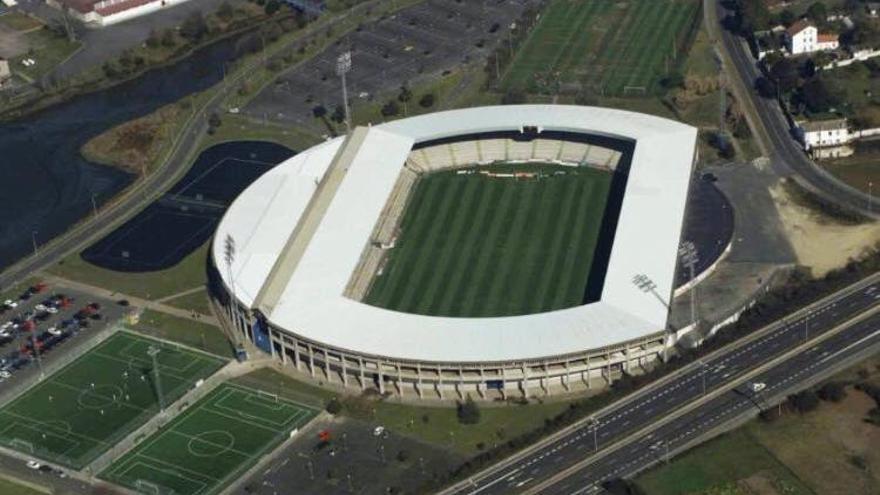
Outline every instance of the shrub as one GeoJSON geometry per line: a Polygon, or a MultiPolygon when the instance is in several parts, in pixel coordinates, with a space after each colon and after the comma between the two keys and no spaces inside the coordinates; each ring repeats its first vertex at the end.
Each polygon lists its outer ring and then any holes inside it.
{"type": "Polygon", "coordinates": [[[819,398],[814,390],[804,390],[788,397],[788,401],[792,408],[796,411],[803,414],[804,413],[810,412],[818,408],[819,404],[819,398]]]}
{"type": "Polygon", "coordinates": [[[458,403],[457,415],[460,423],[465,424],[476,424],[480,422],[481,412],[476,402],[469,396],[468,396],[464,403],[458,403]]]}
{"type": "Polygon", "coordinates": [[[334,397],[328,401],[325,408],[327,412],[333,415],[337,415],[342,412],[343,406],[341,402],[338,398],[334,397]]]}
{"type": "Polygon", "coordinates": [[[435,97],[433,93],[425,93],[419,100],[419,105],[424,108],[428,108],[433,106],[435,102],[435,97]]]}
{"type": "Polygon", "coordinates": [[[842,401],[846,396],[845,384],[838,382],[828,382],[821,387],[818,391],[818,396],[822,401],[837,402],[842,401]]]}

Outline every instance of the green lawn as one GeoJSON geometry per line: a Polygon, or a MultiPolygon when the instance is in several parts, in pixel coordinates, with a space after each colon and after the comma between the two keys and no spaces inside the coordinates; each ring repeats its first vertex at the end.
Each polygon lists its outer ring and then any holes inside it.
{"type": "Polygon", "coordinates": [[[50,72],[60,63],[64,61],[74,53],[80,46],[80,42],[71,42],[65,37],[52,32],[46,28],[28,32],[24,36],[31,49],[26,54],[10,59],[10,66],[13,73],[20,75],[30,80],[37,80],[50,72]],[[26,58],[32,58],[37,64],[28,67],[23,65],[21,61],[26,58]]]}
{"type": "Polygon", "coordinates": [[[822,165],[837,178],[857,189],[859,189],[866,193],[870,191],[875,197],[880,191],[880,153],[873,151],[874,152],[858,153],[850,157],[824,162],[818,162],[822,165]],[[868,184],[872,184],[871,188],[868,184]]]}
{"type": "Polygon", "coordinates": [[[223,365],[223,360],[125,332],[118,332],[0,409],[0,444],[19,451],[78,469],[83,467],[159,411],[157,390],[161,389],[165,403],[169,404],[181,396],[198,380],[209,376],[223,365]],[[155,373],[147,350],[152,346],[159,349],[159,388],[155,383],[155,373]]]}
{"type": "Polygon", "coordinates": [[[365,300],[369,304],[412,313],[471,317],[527,314],[575,306],[582,303],[613,175],[593,168],[530,164],[526,165],[501,165],[479,168],[496,172],[535,171],[546,174],[539,179],[492,178],[478,174],[460,175],[455,171],[441,171],[424,176],[417,183],[401,224],[402,234],[391,252],[383,274],[377,276],[365,300]]]}
{"type": "Polygon", "coordinates": [[[134,331],[164,340],[168,340],[199,349],[220,356],[231,356],[233,351],[232,345],[220,328],[213,325],[171,315],[152,310],[145,310],[141,316],[137,324],[132,327],[134,331]]]}
{"type": "Polygon", "coordinates": [[[753,438],[748,429],[742,428],[722,436],[692,450],[676,458],[668,465],[660,466],[641,475],[636,479],[638,485],[649,495],[722,494],[744,494],[752,492],[740,492],[736,486],[736,481],[754,477],[758,477],[776,489],[775,493],[790,495],[807,495],[813,493],[783,464],[776,459],[774,455],[753,438]]]}
{"type": "Polygon", "coordinates": [[[206,288],[192,293],[187,294],[167,300],[165,303],[171,306],[182,309],[193,311],[206,315],[211,315],[210,301],[206,288]]]}
{"type": "Polygon", "coordinates": [[[72,254],[57,264],[49,268],[50,272],[58,276],[126,294],[152,300],[172,295],[191,288],[205,285],[207,279],[206,272],[207,253],[210,245],[209,240],[174,266],[164,270],[141,273],[118,272],[98,267],[83,260],[78,253],[72,254]]]}
{"type": "Polygon", "coordinates": [[[680,62],[680,55],[686,53],[691,30],[697,20],[701,4],[696,0],[632,0],[625,2],[610,0],[575,1],[567,0],[553,0],[544,11],[540,20],[515,56],[512,64],[503,76],[502,87],[506,89],[518,88],[534,92],[555,92],[555,80],[565,84],[580,83],[592,88],[598,94],[639,94],[650,93],[657,89],[659,81],[680,62]]]}
{"type": "Polygon", "coordinates": [[[43,23],[25,14],[17,12],[7,12],[6,14],[0,15],[0,24],[17,31],[28,31],[36,29],[44,25],[43,23]]]}
{"type": "Polygon", "coordinates": [[[229,483],[255,463],[260,457],[287,438],[291,432],[308,423],[318,412],[313,408],[281,398],[271,397],[237,385],[223,384],[181,414],[165,427],[147,439],[100,474],[101,478],[147,493],[172,493],[180,495],[211,495],[227,487],[229,483]]]}
{"type": "MultiPolygon", "coordinates": [[[[481,405],[481,422],[474,425],[460,424],[455,407],[418,406],[357,397],[343,398],[343,414],[384,426],[395,433],[417,439],[442,448],[448,448],[464,455],[474,455],[480,451],[479,445],[486,449],[543,426],[546,419],[551,419],[569,407],[569,402],[563,401],[525,405],[505,404],[481,405]]],[[[233,382],[249,388],[257,389],[318,408],[324,408],[330,399],[339,395],[336,391],[315,386],[295,379],[269,368],[263,368],[237,378],[233,382]]]]}

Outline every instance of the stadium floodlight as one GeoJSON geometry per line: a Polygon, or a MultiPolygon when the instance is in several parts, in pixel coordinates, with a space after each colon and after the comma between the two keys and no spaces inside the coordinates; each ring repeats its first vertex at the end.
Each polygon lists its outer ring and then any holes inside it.
{"type": "Polygon", "coordinates": [[[684,241],[680,246],[678,252],[679,257],[683,265],[689,269],[689,282],[691,286],[689,290],[690,294],[690,304],[691,322],[696,326],[697,320],[697,304],[696,295],[695,272],[695,268],[699,260],[698,252],[694,243],[690,241],[684,241]]]}
{"type": "Polygon", "coordinates": [[[662,304],[669,310],[669,304],[656,292],[657,284],[645,274],[638,274],[633,277],[632,282],[639,289],[643,292],[653,294],[658,300],[662,304]]]}
{"type": "Polygon", "coordinates": [[[160,412],[164,412],[165,407],[163,398],[158,365],[158,361],[157,357],[161,350],[157,346],[150,345],[146,353],[151,357],[153,366],[154,379],[155,383],[158,400],[160,408],[160,412]]]}
{"type": "MultiPolygon", "coordinates": [[[[234,238],[228,233],[224,240],[224,260],[227,268],[227,272],[229,279],[230,292],[232,297],[232,301],[236,301],[235,282],[233,276],[232,266],[236,255],[236,244],[234,238]]],[[[237,309],[232,309],[231,313],[231,317],[233,320],[235,330],[232,332],[234,336],[237,347],[241,345],[239,338],[239,334],[236,323],[237,317],[237,309]]],[[[235,308],[236,307],[230,304],[230,308],[235,308]]]]}
{"type": "Polygon", "coordinates": [[[346,74],[352,69],[351,51],[346,51],[337,57],[336,72],[341,79],[342,86],[343,104],[345,116],[346,133],[350,132],[350,119],[348,101],[346,79],[346,74]]]}

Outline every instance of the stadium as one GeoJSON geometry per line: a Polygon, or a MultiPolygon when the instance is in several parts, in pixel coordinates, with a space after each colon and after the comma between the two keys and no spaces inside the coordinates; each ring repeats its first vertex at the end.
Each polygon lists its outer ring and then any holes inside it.
{"type": "Polygon", "coordinates": [[[654,116],[606,108],[551,105],[517,105],[445,111],[352,130],[347,136],[331,139],[302,152],[270,170],[245,190],[227,210],[212,241],[212,292],[228,328],[312,379],[355,391],[368,390],[420,399],[501,398],[568,393],[609,384],[623,373],[636,373],[660,357],[682,336],[667,325],[697,137],[696,128],[654,116]]]}

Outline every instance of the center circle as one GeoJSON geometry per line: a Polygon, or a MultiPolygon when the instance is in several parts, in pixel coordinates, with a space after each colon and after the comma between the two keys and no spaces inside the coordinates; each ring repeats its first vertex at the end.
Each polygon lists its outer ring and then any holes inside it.
{"type": "Polygon", "coordinates": [[[191,454],[198,457],[210,457],[219,455],[231,449],[234,445],[235,441],[233,436],[229,432],[218,430],[213,430],[198,434],[190,439],[188,443],[188,449],[191,454]]]}
{"type": "Polygon", "coordinates": [[[119,386],[102,384],[94,387],[89,387],[85,389],[80,393],[77,402],[83,407],[93,409],[100,409],[111,405],[117,402],[124,392],[119,386]]]}

